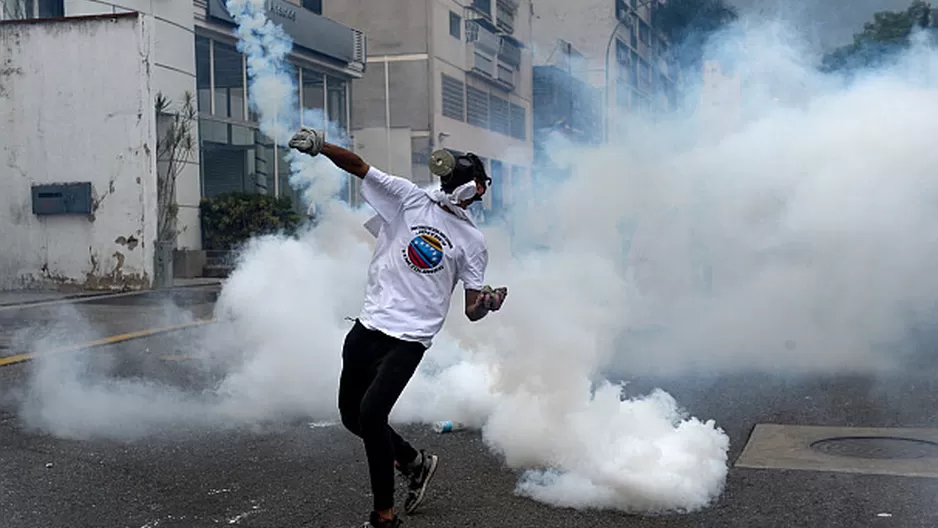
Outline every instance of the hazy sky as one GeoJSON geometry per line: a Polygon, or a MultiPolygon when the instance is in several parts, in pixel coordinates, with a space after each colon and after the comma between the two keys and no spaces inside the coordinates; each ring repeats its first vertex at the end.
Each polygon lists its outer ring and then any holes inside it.
{"type": "Polygon", "coordinates": [[[861,30],[864,23],[870,21],[875,12],[887,10],[892,11],[903,10],[911,4],[911,0],[727,0],[740,9],[741,14],[763,14],[768,16],[779,15],[803,28],[806,38],[824,50],[850,42],[853,34],[861,30]]]}

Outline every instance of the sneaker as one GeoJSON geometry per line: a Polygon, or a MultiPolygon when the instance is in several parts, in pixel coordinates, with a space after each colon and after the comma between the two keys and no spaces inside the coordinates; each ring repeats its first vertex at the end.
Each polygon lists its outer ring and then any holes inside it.
{"type": "Polygon", "coordinates": [[[387,520],[380,517],[377,511],[372,511],[370,515],[369,521],[362,525],[362,528],[397,528],[402,527],[403,524],[399,517],[395,516],[393,520],[387,520]]]}
{"type": "Polygon", "coordinates": [[[425,497],[425,493],[428,485],[438,467],[438,456],[421,451],[421,453],[417,463],[407,472],[409,476],[409,492],[404,504],[406,513],[411,514],[421,505],[425,497]]]}

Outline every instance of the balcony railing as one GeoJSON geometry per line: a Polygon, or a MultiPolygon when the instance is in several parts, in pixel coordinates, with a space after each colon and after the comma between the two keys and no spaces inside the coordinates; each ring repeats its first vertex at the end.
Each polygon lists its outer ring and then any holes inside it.
{"type": "Polygon", "coordinates": [[[500,38],[493,32],[475,20],[466,21],[466,35],[467,43],[475,47],[483,50],[493,56],[498,53],[500,45],[500,38]]]}

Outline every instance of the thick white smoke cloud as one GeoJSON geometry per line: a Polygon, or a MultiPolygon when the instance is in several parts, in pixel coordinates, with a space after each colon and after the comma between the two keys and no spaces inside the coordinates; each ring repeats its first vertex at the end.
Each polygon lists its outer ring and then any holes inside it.
{"type": "MultiPolygon", "coordinates": [[[[938,282],[928,270],[935,256],[938,149],[932,145],[938,134],[938,54],[917,49],[904,65],[845,86],[815,73],[801,51],[776,27],[743,26],[713,48],[711,55],[735,66],[746,81],[738,111],[681,116],[658,122],[628,121],[625,135],[606,147],[583,148],[556,141],[550,150],[557,163],[571,166],[570,176],[538,189],[538,198],[514,207],[509,229],[487,228],[491,254],[488,282],[508,285],[511,293],[504,310],[474,325],[462,318],[462,301],[454,300],[450,320],[391,416],[397,424],[452,419],[481,428],[487,444],[512,467],[526,469],[516,492],[550,504],[646,512],[691,511],[707,506],[721,493],[727,470],[728,437],[713,422],[688,416],[664,389],[630,400],[604,374],[716,374],[742,370],[794,373],[873,371],[900,366],[903,356],[887,345],[901,341],[910,325],[929,317],[938,282]]],[[[177,421],[215,427],[296,418],[333,420],[342,341],[360,305],[372,241],[361,225],[369,213],[349,210],[333,198],[346,177],[326,160],[291,154],[291,183],[321,208],[317,226],[296,238],[264,237],[246,248],[215,309],[225,321],[198,347],[206,365],[224,374],[211,395],[182,394],[151,384],[84,378],[43,361],[34,380],[38,395],[28,413],[34,423],[61,435],[133,437],[177,421]],[[106,416],[114,408],[141,411],[117,413],[116,419],[73,420],[69,410],[106,416]]],[[[290,42],[260,14],[260,2],[231,1],[251,67],[251,99],[266,132],[282,146],[299,123],[293,83],[279,64],[290,42]]],[[[313,126],[325,118],[305,113],[302,119],[313,126]]]]}

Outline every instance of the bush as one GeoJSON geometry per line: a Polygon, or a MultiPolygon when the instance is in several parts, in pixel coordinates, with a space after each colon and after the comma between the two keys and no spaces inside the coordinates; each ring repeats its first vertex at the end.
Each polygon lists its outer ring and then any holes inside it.
{"type": "Polygon", "coordinates": [[[291,201],[284,197],[279,198],[255,193],[234,192],[201,199],[200,210],[203,238],[203,248],[209,250],[228,250],[235,249],[252,237],[276,233],[292,234],[301,221],[301,217],[294,211],[291,201]]]}

